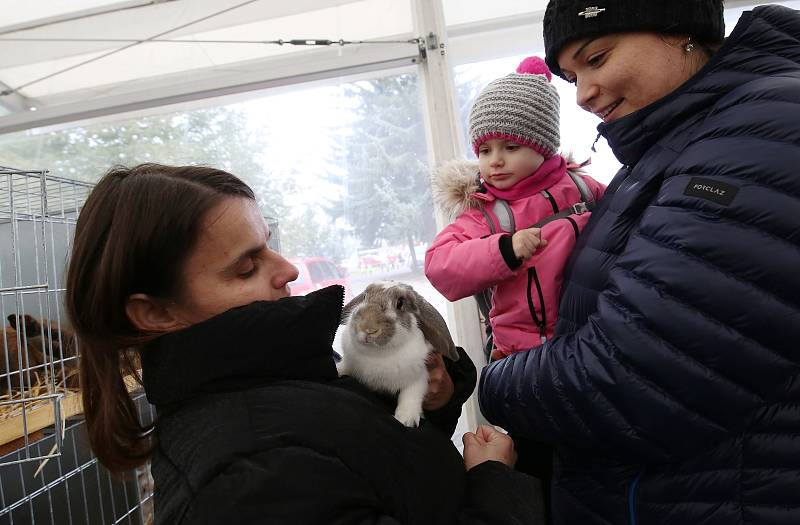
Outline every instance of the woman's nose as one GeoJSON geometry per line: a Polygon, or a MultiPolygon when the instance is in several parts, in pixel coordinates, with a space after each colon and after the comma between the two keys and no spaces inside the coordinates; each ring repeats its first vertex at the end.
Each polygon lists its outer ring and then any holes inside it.
{"type": "Polygon", "coordinates": [[[300,271],[293,264],[281,256],[276,254],[276,259],[275,263],[277,267],[272,277],[272,286],[276,289],[280,289],[284,287],[289,283],[297,279],[300,271]]]}
{"type": "Polygon", "coordinates": [[[577,84],[576,99],[577,105],[586,111],[592,112],[592,104],[599,91],[595,84],[588,82],[582,82],[577,84]]]}

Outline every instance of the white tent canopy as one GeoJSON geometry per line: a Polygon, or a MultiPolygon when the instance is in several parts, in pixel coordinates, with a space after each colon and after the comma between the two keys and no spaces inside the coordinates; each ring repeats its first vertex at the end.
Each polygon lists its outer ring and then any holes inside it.
{"type": "MultiPolygon", "coordinates": [[[[5,7],[4,24],[0,29],[0,104],[8,115],[0,119],[0,132],[179,101],[302,81],[305,77],[336,76],[353,68],[378,68],[410,63],[419,55],[412,2],[400,0],[296,0],[290,3],[267,0],[69,0],[41,2],[10,0],[5,7]],[[279,40],[318,39],[372,42],[351,45],[313,46],[277,45],[262,42],[279,40]]],[[[497,20],[505,31],[524,26],[529,50],[540,38],[529,29],[540,21],[546,1],[503,0],[495,3],[491,12],[495,24],[487,24],[485,3],[472,0],[452,0],[443,2],[448,26],[472,34],[497,29],[497,20]]]]}
{"type": "Polygon", "coordinates": [[[82,90],[107,93],[122,83],[190,71],[213,68],[296,52],[304,48],[255,43],[259,41],[298,38],[325,38],[372,39],[397,34],[411,35],[411,23],[408,5],[401,2],[340,0],[325,2],[305,0],[290,3],[243,0],[164,0],[144,5],[66,20],[11,33],[2,30],[4,52],[0,56],[3,81],[10,86],[23,86],[19,94],[29,98],[44,99],[82,90]],[[37,79],[77,64],[82,66],[41,81],[37,79]],[[378,21],[364,25],[363,18],[378,21]],[[230,44],[236,41],[248,41],[254,43],[230,44]],[[192,41],[218,41],[214,43],[196,43],[192,41]]]}
{"type": "MultiPolygon", "coordinates": [[[[415,0],[161,0],[9,0],[4,3],[3,24],[0,28],[0,133],[185,101],[415,63],[419,55],[420,20],[415,20],[415,0]],[[319,39],[372,42],[350,45],[312,46],[278,45],[265,41],[319,39]]],[[[442,0],[448,35],[450,64],[541,51],[541,23],[547,0],[495,0],[489,5],[480,0],[442,0]]],[[[755,4],[750,0],[727,0],[728,11],[755,4]]]]}

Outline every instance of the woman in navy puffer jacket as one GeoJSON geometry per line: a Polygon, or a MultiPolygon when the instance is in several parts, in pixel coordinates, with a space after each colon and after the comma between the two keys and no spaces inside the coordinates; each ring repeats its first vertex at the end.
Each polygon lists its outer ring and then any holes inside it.
{"type": "Polygon", "coordinates": [[[745,13],[725,43],[720,0],[649,1],[645,0],[550,0],[544,22],[547,61],[553,72],[577,84],[578,104],[605,120],[598,128],[624,166],[612,182],[581,237],[564,285],[557,336],[545,345],[496,362],[484,370],[480,383],[481,408],[488,419],[516,435],[553,443],[556,449],[552,499],[555,524],[800,524],[800,12],[781,6],[764,6],[745,13]]]}

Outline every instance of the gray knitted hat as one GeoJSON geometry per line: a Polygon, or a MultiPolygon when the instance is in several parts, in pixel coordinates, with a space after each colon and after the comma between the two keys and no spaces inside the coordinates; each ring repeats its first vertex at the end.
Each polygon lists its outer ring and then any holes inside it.
{"type": "Polygon", "coordinates": [[[555,88],[550,83],[551,73],[541,58],[533,56],[522,61],[515,72],[493,81],[487,85],[475,100],[469,116],[469,135],[471,144],[476,155],[482,143],[495,138],[507,139],[531,148],[548,158],[556,153],[560,145],[559,122],[559,97],[555,88]]]}

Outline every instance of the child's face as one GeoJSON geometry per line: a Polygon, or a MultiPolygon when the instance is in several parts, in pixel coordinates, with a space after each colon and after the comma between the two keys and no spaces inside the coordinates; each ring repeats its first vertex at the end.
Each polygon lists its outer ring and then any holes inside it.
{"type": "Polygon", "coordinates": [[[506,189],[511,187],[521,180],[533,174],[541,165],[544,161],[544,157],[533,149],[505,139],[491,139],[480,145],[478,152],[479,168],[481,176],[487,184],[499,189],[506,189]]]}

